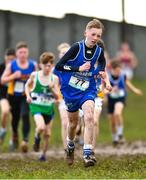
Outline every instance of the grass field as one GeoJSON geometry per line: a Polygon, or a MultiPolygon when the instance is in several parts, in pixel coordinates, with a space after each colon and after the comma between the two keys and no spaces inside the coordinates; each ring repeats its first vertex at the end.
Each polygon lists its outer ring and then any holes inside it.
{"type": "MultiPolygon", "coordinates": [[[[57,159],[49,158],[48,162],[42,163],[37,162],[37,160],[28,159],[24,160],[20,159],[9,160],[11,159],[6,160],[0,159],[0,178],[53,178],[67,178],[71,179],[86,178],[86,179],[93,178],[146,178],[146,157],[143,155],[128,155],[124,156],[106,156],[108,157],[98,156],[97,159],[98,161],[96,167],[86,168],[83,167],[82,160],[77,158],[75,164],[71,169],[65,163],[63,158],[57,159]]],[[[139,97],[130,92],[128,96],[127,103],[124,113],[125,125],[125,131],[124,131],[126,139],[129,142],[137,140],[146,140],[146,94],[145,95],[146,89],[145,81],[136,80],[132,82],[135,84],[135,85],[143,90],[144,95],[143,97],[139,97]]],[[[101,143],[111,143],[111,135],[107,118],[104,110],[104,112],[100,120],[100,136],[98,142],[101,143]]],[[[56,114],[53,126],[51,139],[50,146],[57,147],[62,146],[61,137],[60,120],[56,109],[56,114]]],[[[1,148],[1,152],[8,152],[8,144],[10,135],[11,134],[7,133],[6,140],[1,148]]],[[[33,142],[34,130],[34,124],[32,119],[32,125],[30,139],[30,150],[33,142]]]]}
{"type": "Polygon", "coordinates": [[[57,160],[52,158],[47,162],[43,163],[30,160],[5,160],[1,161],[0,166],[0,178],[9,178],[18,179],[23,178],[27,179],[28,178],[33,179],[31,178],[36,178],[41,179],[39,178],[55,179],[53,178],[62,179],[81,179],[86,178],[84,179],[103,178],[117,178],[115,179],[122,178],[122,179],[129,178],[146,178],[146,158],[142,155],[138,155],[140,156],[126,156],[118,157],[114,156],[106,157],[97,157],[98,162],[96,166],[94,167],[84,168],[82,164],[82,160],[79,159],[75,161],[75,163],[72,167],[72,168],[69,167],[65,164],[63,159],[59,159],[57,160]]]}

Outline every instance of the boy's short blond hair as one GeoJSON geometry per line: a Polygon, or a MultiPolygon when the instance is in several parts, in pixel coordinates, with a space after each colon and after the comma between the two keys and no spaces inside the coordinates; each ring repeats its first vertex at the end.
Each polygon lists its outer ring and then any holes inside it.
{"type": "Polygon", "coordinates": [[[95,28],[104,30],[104,27],[102,23],[100,23],[102,22],[97,19],[92,19],[94,20],[89,21],[87,25],[86,26],[86,31],[88,29],[95,28]]]}
{"type": "Polygon", "coordinates": [[[59,44],[57,48],[58,51],[60,51],[65,48],[70,48],[70,45],[68,43],[64,42],[60,44],[59,44]]]}
{"type": "Polygon", "coordinates": [[[16,51],[19,49],[23,48],[27,48],[28,50],[28,46],[26,42],[22,41],[21,41],[17,43],[16,46],[16,51]]]}
{"type": "Polygon", "coordinates": [[[51,52],[45,52],[41,54],[40,59],[40,63],[43,64],[51,63],[52,65],[54,63],[55,57],[53,53],[51,52]]]}

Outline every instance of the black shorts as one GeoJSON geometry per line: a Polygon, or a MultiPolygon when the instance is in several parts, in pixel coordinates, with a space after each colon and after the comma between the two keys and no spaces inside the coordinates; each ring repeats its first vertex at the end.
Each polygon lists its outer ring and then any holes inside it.
{"type": "Polygon", "coordinates": [[[113,98],[108,97],[108,112],[109,114],[113,114],[115,108],[115,104],[118,102],[120,102],[124,104],[125,106],[126,98],[125,97],[113,99],[113,98]]]}
{"type": "Polygon", "coordinates": [[[39,114],[43,116],[46,126],[49,122],[50,124],[51,119],[52,121],[54,117],[54,113],[53,113],[49,115],[40,113],[35,113],[38,114],[39,114]]]}
{"type": "Polygon", "coordinates": [[[7,99],[8,101],[8,99],[7,95],[0,94],[0,100],[5,99],[7,99]]]}
{"type": "Polygon", "coordinates": [[[43,117],[46,125],[49,123],[51,123],[49,122],[53,119],[54,115],[55,114],[49,115],[42,114],[43,117]]]}
{"type": "Polygon", "coordinates": [[[7,91],[7,87],[3,86],[1,86],[0,89],[0,100],[4,99],[8,99],[7,91]]]}

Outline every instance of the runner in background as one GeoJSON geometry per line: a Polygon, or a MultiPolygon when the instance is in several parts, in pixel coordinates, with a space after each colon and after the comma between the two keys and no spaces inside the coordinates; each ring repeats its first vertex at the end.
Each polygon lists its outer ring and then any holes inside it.
{"type": "Polygon", "coordinates": [[[54,98],[58,99],[59,88],[58,85],[58,77],[56,76],[52,73],[52,69],[55,57],[54,57],[53,53],[49,52],[44,52],[40,57],[40,64],[41,70],[36,72],[33,72],[27,82],[25,86],[25,91],[27,99],[27,102],[30,103],[30,110],[33,115],[35,122],[36,126],[35,131],[35,135],[34,146],[33,144],[34,151],[38,152],[40,148],[41,134],[43,134],[43,147],[41,155],[39,158],[40,161],[45,161],[46,159],[46,153],[48,149],[49,140],[51,135],[52,121],[54,117],[54,98]]]}
{"type": "Polygon", "coordinates": [[[11,109],[12,119],[11,123],[12,127],[12,136],[10,142],[10,150],[12,151],[18,148],[19,144],[19,136],[18,132],[19,122],[22,117],[22,133],[23,137],[21,144],[21,151],[23,152],[27,152],[28,150],[28,144],[30,128],[29,113],[29,109],[28,105],[26,101],[25,90],[24,86],[31,73],[36,70],[37,66],[35,61],[29,59],[29,52],[28,45],[24,42],[18,42],[16,46],[16,59],[8,63],[4,72],[1,79],[2,84],[10,83],[8,85],[8,98],[10,103],[11,109]]]}
{"type": "MultiPolygon", "coordinates": [[[[9,117],[10,111],[10,106],[8,101],[7,92],[7,86],[8,86],[7,84],[3,84],[3,86],[0,82],[0,100],[1,116],[1,120],[0,137],[0,143],[3,143],[6,133],[7,129],[7,121],[9,117]]],[[[1,78],[1,77],[5,69],[7,64],[11,61],[16,58],[15,51],[15,49],[9,48],[10,49],[6,49],[4,57],[4,63],[3,61],[0,65],[0,80],[1,78]]]]}
{"type": "MultiPolygon", "coordinates": [[[[67,143],[66,145],[67,132],[67,128],[69,120],[68,119],[67,107],[66,106],[63,98],[61,92],[60,93],[60,98],[59,98],[60,100],[59,101],[58,108],[61,120],[61,131],[62,139],[64,150],[66,150],[66,147],[67,143]]],[[[69,44],[65,42],[66,43],[60,43],[62,44],[58,45],[57,49],[59,53],[58,55],[59,59],[61,59],[69,49],[70,47],[70,45],[69,44]]],[[[63,72],[58,71],[55,69],[54,68],[53,73],[58,76],[59,80],[60,88],[61,86],[61,73],[63,72]]]]}
{"type": "Polygon", "coordinates": [[[113,60],[115,61],[111,61],[110,66],[110,71],[109,76],[110,82],[112,86],[112,90],[110,94],[108,94],[108,112],[111,125],[112,137],[113,145],[115,146],[119,144],[124,143],[125,141],[123,133],[124,127],[123,114],[123,110],[125,106],[127,95],[126,87],[127,88],[129,89],[137,95],[142,95],[142,91],[134,86],[130,81],[125,74],[122,73],[122,67],[119,61],[113,60]]]}
{"type": "MultiPolygon", "coordinates": [[[[111,90],[110,88],[109,92],[106,88],[106,84],[105,85],[104,79],[101,78],[100,75],[96,75],[98,76],[95,76],[97,91],[97,97],[95,99],[94,117],[94,128],[93,141],[93,145],[94,149],[96,147],[96,143],[99,136],[99,122],[102,110],[103,103],[105,96],[105,94],[110,92],[111,90]]],[[[102,39],[100,39],[97,44],[98,44],[100,48],[101,47],[104,52],[104,55],[106,59],[106,66],[105,73],[107,82],[105,82],[107,83],[111,86],[110,84],[108,75],[107,70],[107,62],[109,59],[107,56],[107,52],[105,50],[105,45],[102,39]]],[[[95,67],[98,69],[98,63],[95,67]]]]}

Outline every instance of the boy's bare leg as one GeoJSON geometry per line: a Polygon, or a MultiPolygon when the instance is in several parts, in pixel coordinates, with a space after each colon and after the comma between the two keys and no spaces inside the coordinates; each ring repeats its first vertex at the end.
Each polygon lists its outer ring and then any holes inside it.
{"type": "Polygon", "coordinates": [[[40,137],[41,133],[45,130],[45,124],[43,116],[40,114],[35,114],[34,117],[35,122],[36,126],[35,131],[35,138],[34,142],[35,140],[33,147],[34,151],[37,152],[39,151],[40,147],[40,142],[41,138],[40,137]]]}
{"type": "Polygon", "coordinates": [[[67,157],[66,157],[68,165],[72,165],[74,161],[74,150],[75,146],[74,144],[74,140],[76,133],[76,129],[78,122],[78,111],[76,112],[68,112],[69,121],[68,128],[67,143],[66,154],[67,152],[67,157]]]}
{"type": "Polygon", "coordinates": [[[93,142],[94,128],[94,108],[95,106],[94,101],[90,100],[88,100],[82,105],[82,109],[84,114],[84,121],[85,125],[84,134],[84,143],[83,152],[84,164],[86,167],[91,166],[93,166],[95,164],[96,160],[93,153],[93,144],[92,146],[93,142]]]}

